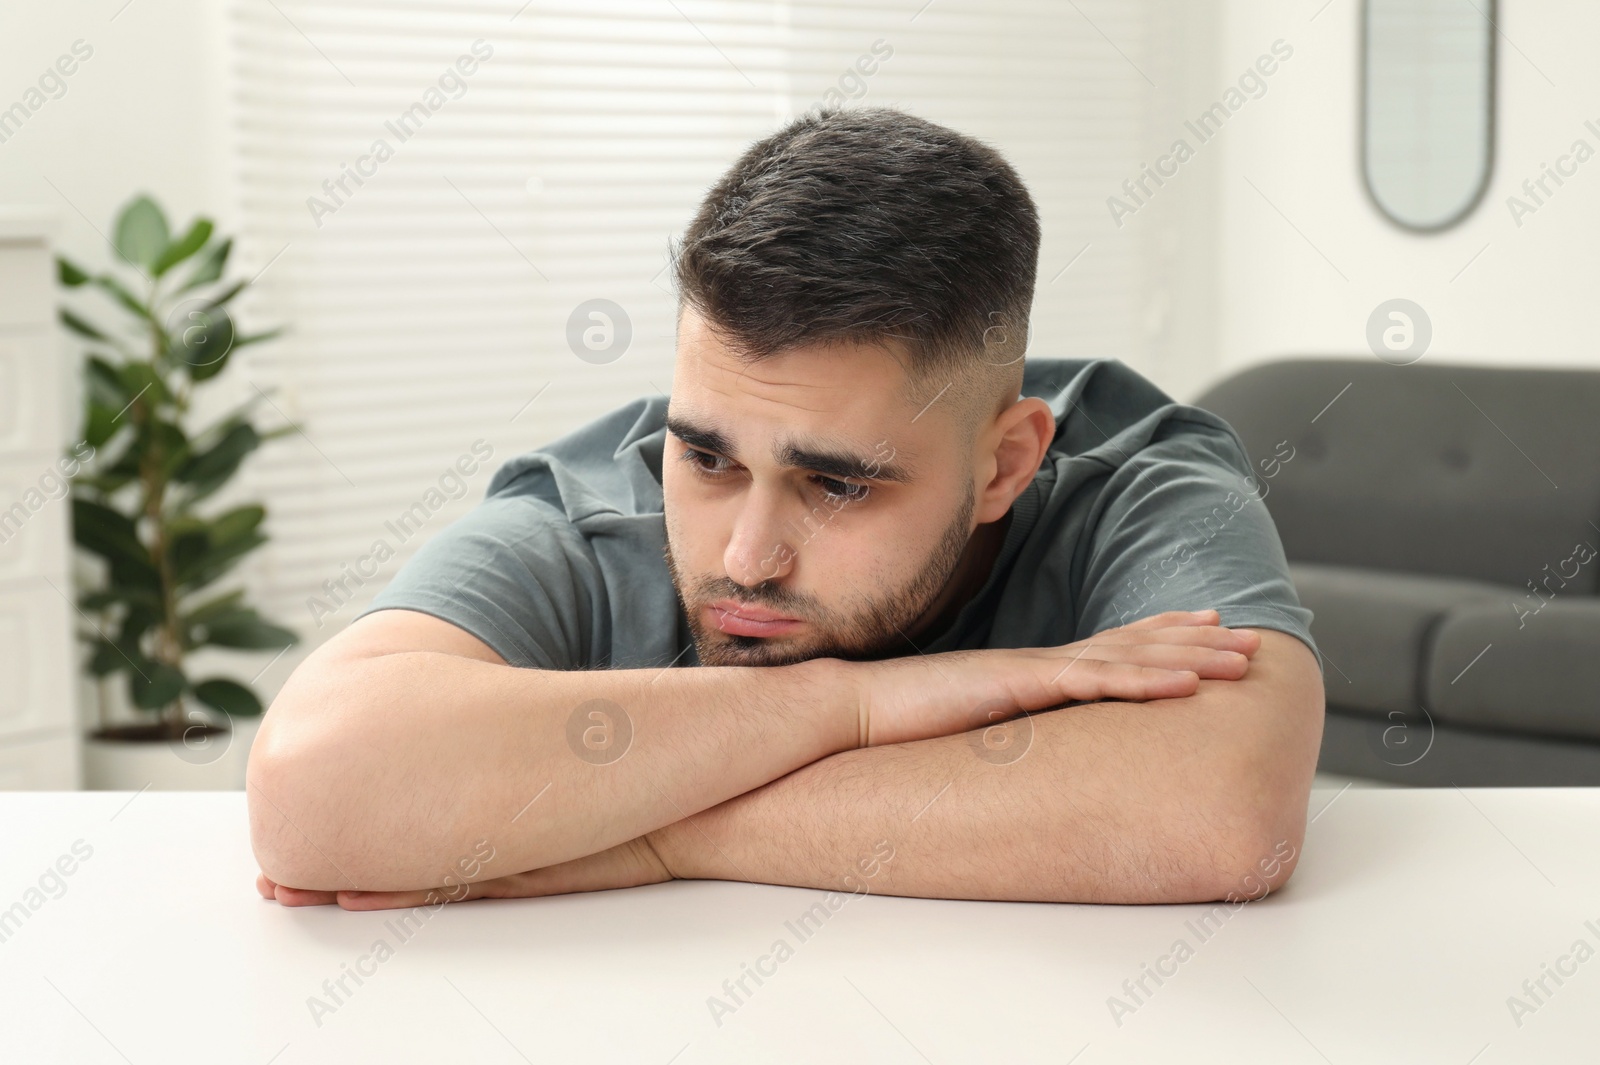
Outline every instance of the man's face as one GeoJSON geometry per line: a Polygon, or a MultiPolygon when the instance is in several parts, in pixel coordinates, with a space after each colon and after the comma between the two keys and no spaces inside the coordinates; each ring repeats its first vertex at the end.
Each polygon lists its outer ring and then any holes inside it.
{"type": "Polygon", "coordinates": [[[668,565],[703,665],[779,665],[817,657],[868,659],[915,653],[909,634],[949,583],[973,530],[974,467],[951,392],[921,408],[909,395],[902,363],[881,348],[851,345],[807,346],[753,364],[742,362],[687,307],[682,313],[662,470],[668,565]]]}

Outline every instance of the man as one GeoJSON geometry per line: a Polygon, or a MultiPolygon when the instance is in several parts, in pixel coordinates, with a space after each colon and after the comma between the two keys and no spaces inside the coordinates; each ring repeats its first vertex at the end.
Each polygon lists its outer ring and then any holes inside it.
{"type": "Polygon", "coordinates": [[[813,112],[751,147],[710,191],[675,254],[681,313],[671,398],[640,399],[496,471],[484,502],[421,549],[366,611],[295,670],[263,722],[248,767],[252,838],[266,898],[360,909],[622,887],[678,878],[720,878],[830,888],[862,883],[878,893],[931,897],[1128,903],[1209,901],[1270,890],[1289,877],[1300,847],[1323,717],[1321,666],[1249,459],[1225,421],[1172,399],[1116,359],[1023,362],[1040,240],[1035,206],[1015,171],[990,147],[895,109],[813,112]]]}

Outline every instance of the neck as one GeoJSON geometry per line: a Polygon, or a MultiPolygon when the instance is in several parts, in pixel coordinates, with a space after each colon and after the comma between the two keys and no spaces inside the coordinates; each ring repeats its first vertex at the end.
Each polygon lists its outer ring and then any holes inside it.
{"type": "Polygon", "coordinates": [[[950,580],[907,634],[912,639],[923,633],[941,633],[962,609],[982,588],[989,576],[998,557],[1011,521],[1012,513],[1009,509],[1001,519],[978,526],[968,540],[950,580]]]}

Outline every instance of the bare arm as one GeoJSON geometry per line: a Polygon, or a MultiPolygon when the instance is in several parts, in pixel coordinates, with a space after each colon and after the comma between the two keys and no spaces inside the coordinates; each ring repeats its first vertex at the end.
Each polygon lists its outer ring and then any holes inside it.
{"type": "MultiPolygon", "coordinates": [[[[1287,881],[1302,843],[1309,789],[1322,733],[1323,687],[1314,656],[1298,639],[1272,629],[1254,629],[1262,639],[1247,675],[1235,680],[1202,680],[1193,695],[1145,703],[1100,702],[1032,716],[1032,744],[1012,762],[1003,741],[985,760],[970,733],[839,753],[653,834],[651,841],[675,876],[731,879],[922,897],[1113,903],[1175,903],[1258,895],[1287,881]],[[885,840],[893,858],[881,862],[885,840]]],[[[1015,743],[1027,735],[1021,721],[1003,728],[1015,743]]]]}
{"type": "Polygon", "coordinates": [[[496,863],[488,875],[553,867],[624,845],[831,755],[856,748],[952,735],[974,727],[974,710],[1001,704],[1007,715],[1076,700],[1169,698],[1193,693],[1199,677],[1241,676],[1247,663],[1232,634],[1202,616],[1171,614],[1142,620],[1088,646],[948,653],[937,668],[910,659],[861,664],[823,658],[790,666],[638,670],[552,671],[512,668],[474,636],[417,611],[385,610],[360,619],[306,659],[280,693],[256,738],[247,775],[253,847],[266,881],[317,896],[337,890],[397,891],[443,884],[459,862],[492,847],[496,863]],[[613,728],[609,750],[587,751],[581,732],[613,728]]]}
{"type": "Polygon", "coordinates": [[[635,838],[859,743],[858,709],[843,688],[828,688],[832,674],[809,663],[757,670],[718,668],[555,672],[511,667],[484,643],[454,625],[415,611],[385,610],[360,618],[309,656],[288,681],[264,719],[251,753],[247,777],[253,848],[266,877],[298,888],[385,890],[437,883],[481,839],[495,850],[495,870],[546,867],[635,838]]]}

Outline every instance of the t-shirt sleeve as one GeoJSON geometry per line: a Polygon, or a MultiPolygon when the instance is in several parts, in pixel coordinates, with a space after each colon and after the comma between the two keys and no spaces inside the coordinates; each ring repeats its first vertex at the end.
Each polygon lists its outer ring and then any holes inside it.
{"type": "Polygon", "coordinates": [[[1308,645],[1323,669],[1322,657],[1309,631],[1313,615],[1297,598],[1280,538],[1263,499],[1270,496],[1271,478],[1254,474],[1234,432],[1205,422],[1174,421],[1181,430],[1152,441],[1111,474],[1102,492],[1084,569],[1076,640],[1165,611],[1216,608],[1222,626],[1268,628],[1289,633],[1308,645]]]}
{"type": "Polygon", "coordinates": [[[426,543],[402,567],[358,617],[383,609],[402,608],[426,613],[456,625],[488,644],[512,666],[561,670],[590,668],[593,624],[603,592],[599,566],[586,540],[561,509],[537,497],[491,495],[426,543]]]}

